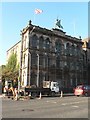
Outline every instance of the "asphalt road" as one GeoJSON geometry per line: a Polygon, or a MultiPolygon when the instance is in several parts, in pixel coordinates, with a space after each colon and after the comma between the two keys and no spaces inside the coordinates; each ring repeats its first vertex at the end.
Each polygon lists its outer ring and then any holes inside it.
{"type": "Polygon", "coordinates": [[[41,99],[22,100],[16,101],[9,99],[4,98],[2,101],[2,118],[88,118],[88,97],[79,97],[73,96],[70,96],[66,97],[62,97],[64,98],[56,97],[45,97],[41,99]]]}

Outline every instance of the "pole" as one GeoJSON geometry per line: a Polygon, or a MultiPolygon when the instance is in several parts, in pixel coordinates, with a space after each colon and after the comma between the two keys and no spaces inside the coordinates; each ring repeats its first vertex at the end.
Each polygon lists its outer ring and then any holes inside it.
{"type": "Polygon", "coordinates": [[[61,94],[60,96],[62,99],[63,95],[63,91],[61,89],[61,94]]]}

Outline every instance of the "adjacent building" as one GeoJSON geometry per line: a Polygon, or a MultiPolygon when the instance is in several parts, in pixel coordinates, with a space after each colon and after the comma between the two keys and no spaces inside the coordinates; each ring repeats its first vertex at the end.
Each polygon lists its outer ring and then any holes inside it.
{"type": "Polygon", "coordinates": [[[90,70],[90,38],[85,38],[87,39],[82,40],[84,44],[83,45],[82,47],[84,52],[84,61],[83,59],[84,63],[84,70],[83,73],[84,71],[83,75],[83,79],[87,80],[88,84],[90,84],[90,72],[89,74],[90,70]]]}
{"type": "Polygon", "coordinates": [[[7,51],[7,59],[6,64],[8,61],[8,60],[12,53],[16,54],[14,53],[16,53],[17,57],[17,65],[20,64],[21,51],[21,41],[20,41],[17,43],[9,49],[7,51]]]}

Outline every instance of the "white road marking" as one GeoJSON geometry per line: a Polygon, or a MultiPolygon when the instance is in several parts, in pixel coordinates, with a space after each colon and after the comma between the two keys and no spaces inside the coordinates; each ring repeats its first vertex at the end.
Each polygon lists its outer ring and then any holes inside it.
{"type": "MultiPolygon", "coordinates": [[[[73,107],[79,108],[78,107],[77,105],[75,107],[74,105],[77,104],[78,104],[86,102],[88,103],[88,101],[82,101],[78,102],[80,101],[74,101],[76,102],[64,103],[60,104],[63,106],[68,105],[72,105],[74,106],[73,107]]],[[[50,103],[55,103],[55,104],[59,102],[55,101],[48,101],[48,100],[45,102],[50,103]]]]}
{"type": "Polygon", "coordinates": [[[85,102],[86,101],[82,101],[78,102],[77,100],[77,102],[65,103],[60,104],[63,105],[70,105],[77,104],[85,102]]]}
{"type": "Polygon", "coordinates": [[[47,102],[54,103],[58,103],[55,101],[45,101],[47,102]]]}
{"type": "Polygon", "coordinates": [[[64,103],[62,104],[60,105],[67,105],[64,103]]]}
{"type": "Polygon", "coordinates": [[[73,106],[71,107],[79,108],[79,106],[73,106]]]}

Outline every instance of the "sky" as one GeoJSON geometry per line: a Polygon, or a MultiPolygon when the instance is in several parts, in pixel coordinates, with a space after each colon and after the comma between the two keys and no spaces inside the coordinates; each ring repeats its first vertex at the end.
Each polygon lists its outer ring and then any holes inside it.
{"type": "Polygon", "coordinates": [[[21,40],[20,31],[27,26],[29,20],[32,20],[32,24],[45,28],[50,29],[50,30],[55,27],[55,21],[57,18],[61,20],[61,24],[63,27],[63,31],[65,31],[67,35],[71,35],[71,36],[79,38],[80,35],[82,39],[89,37],[88,36],[88,2],[57,2],[53,1],[55,2],[1,2],[0,4],[0,8],[1,12],[0,13],[1,18],[0,27],[1,25],[0,34],[0,65],[5,64],[6,64],[6,51],[15,44],[19,41],[21,40]],[[35,14],[35,9],[40,9],[44,11],[40,14],[35,14]]]}

